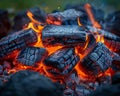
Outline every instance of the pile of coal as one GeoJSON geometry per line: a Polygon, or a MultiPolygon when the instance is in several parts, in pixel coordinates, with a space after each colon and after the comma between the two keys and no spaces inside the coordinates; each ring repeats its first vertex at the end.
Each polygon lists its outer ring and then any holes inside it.
{"type": "Polygon", "coordinates": [[[57,83],[53,83],[51,80],[46,77],[43,77],[45,76],[39,74],[39,73],[27,70],[23,71],[20,71],[12,75],[9,81],[5,83],[5,84],[1,90],[0,91],[0,96],[63,96],[63,87],[57,83]]]}

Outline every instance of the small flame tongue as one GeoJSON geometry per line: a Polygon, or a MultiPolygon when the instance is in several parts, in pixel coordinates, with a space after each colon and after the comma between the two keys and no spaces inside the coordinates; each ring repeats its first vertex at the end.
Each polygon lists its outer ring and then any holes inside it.
{"type": "Polygon", "coordinates": [[[35,32],[40,33],[41,33],[41,32],[45,26],[44,24],[38,21],[33,18],[33,14],[29,11],[28,10],[27,15],[31,21],[28,25],[26,29],[32,28],[35,32]]]}

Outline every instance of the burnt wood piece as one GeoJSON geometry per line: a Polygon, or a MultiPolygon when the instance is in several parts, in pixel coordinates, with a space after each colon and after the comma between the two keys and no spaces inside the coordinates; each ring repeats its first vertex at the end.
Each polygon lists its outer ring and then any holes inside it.
{"type": "Polygon", "coordinates": [[[72,46],[81,45],[79,46],[84,46],[85,43],[87,39],[88,34],[87,33],[82,27],[76,26],[68,26],[70,25],[66,26],[62,25],[61,26],[49,25],[45,27],[42,32],[42,41],[44,46],[55,46],[59,45],[72,46]]]}
{"type": "Polygon", "coordinates": [[[71,72],[74,67],[78,62],[80,60],[79,56],[75,54],[74,48],[64,48],[60,49],[55,52],[48,57],[44,60],[44,65],[50,68],[47,69],[48,73],[49,72],[53,74],[54,75],[66,75],[71,72]]]}
{"type": "Polygon", "coordinates": [[[88,53],[94,48],[95,45],[96,47],[96,40],[92,34],[89,34],[88,38],[84,47],[79,46],[75,47],[77,48],[77,52],[83,55],[87,55],[85,54],[88,53]]]}
{"type": "Polygon", "coordinates": [[[120,41],[109,40],[105,39],[104,42],[105,45],[113,51],[119,53],[120,53],[120,41]]]}
{"type": "Polygon", "coordinates": [[[17,62],[18,62],[25,65],[30,66],[34,65],[38,62],[40,62],[46,57],[48,53],[46,49],[37,47],[26,47],[25,49],[21,50],[17,58],[16,57],[17,62]]]}
{"type": "Polygon", "coordinates": [[[0,39],[7,35],[9,30],[10,30],[11,26],[8,14],[8,12],[9,11],[0,9],[0,39]]]}
{"type": "Polygon", "coordinates": [[[95,28],[88,26],[87,25],[88,30],[92,32],[90,33],[96,34],[96,31],[98,33],[97,36],[98,34],[103,36],[104,37],[104,41],[105,45],[111,49],[116,52],[120,52],[120,46],[119,48],[120,44],[120,37],[114,34],[107,31],[95,28]]]}
{"type": "Polygon", "coordinates": [[[28,46],[29,44],[37,42],[37,36],[36,32],[35,32],[31,29],[27,29],[29,30],[22,30],[12,34],[5,37],[0,40],[0,56],[1,58],[7,55],[13,51],[17,49],[18,49],[28,46]]]}
{"type": "Polygon", "coordinates": [[[101,73],[106,71],[107,69],[111,67],[113,59],[115,58],[117,54],[110,51],[103,43],[99,42],[91,52],[85,57],[81,60],[80,66],[83,71],[84,72],[89,75],[93,76],[97,76],[101,73]]]}
{"type": "Polygon", "coordinates": [[[95,28],[90,26],[86,26],[86,27],[91,33],[96,34],[97,32],[97,36],[99,34],[104,36],[104,40],[105,39],[111,40],[118,41],[120,42],[120,37],[114,34],[104,30],[95,28]]]}
{"type": "MultiPolygon", "coordinates": [[[[77,23],[77,19],[79,17],[83,17],[84,16],[83,12],[78,11],[74,9],[70,9],[66,10],[62,12],[57,12],[49,14],[48,13],[47,19],[47,23],[51,24],[55,24],[56,26],[56,22],[60,22],[58,23],[63,25],[63,24],[67,25],[65,23],[67,22],[67,23],[71,25],[71,23],[69,23],[66,21],[69,21],[73,23],[75,23],[76,22],[77,23]]],[[[76,25],[78,24],[75,24],[76,25]]],[[[73,25],[73,24],[72,24],[72,25],[73,25]]]]}

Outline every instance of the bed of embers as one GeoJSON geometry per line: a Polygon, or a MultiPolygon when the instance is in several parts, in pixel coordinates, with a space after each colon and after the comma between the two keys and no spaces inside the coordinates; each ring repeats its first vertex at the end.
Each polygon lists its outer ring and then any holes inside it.
{"type": "Polygon", "coordinates": [[[95,8],[89,4],[82,4],[80,5],[71,5],[66,7],[64,11],[60,12],[59,11],[55,11],[51,13],[46,13],[42,10],[40,8],[36,7],[23,11],[18,12],[14,18],[13,25],[11,24],[8,16],[8,12],[4,10],[0,10],[0,72],[0,96],[89,96],[119,96],[120,94],[119,90],[120,90],[120,55],[119,57],[120,51],[120,11],[114,12],[105,17],[104,10],[95,8]]]}

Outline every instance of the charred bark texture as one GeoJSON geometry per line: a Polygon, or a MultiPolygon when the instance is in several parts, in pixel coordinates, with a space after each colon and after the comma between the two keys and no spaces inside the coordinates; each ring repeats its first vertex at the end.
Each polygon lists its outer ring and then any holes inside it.
{"type": "Polygon", "coordinates": [[[88,35],[87,34],[85,30],[83,30],[83,28],[76,26],[59,26],[49,25],[51,26],[46,26],[42,32],[42,37],[43,45],[46,46],[54,46],[58,45],[73,46],[78,45],[83,46],[85,43],[88,35]]]}
{"type": "Polygon", "coordinates": [[[46,49],[42,48],[34,47],[26,47],[25,49],[21,50],[21,51],[18,56],[16,60],[18,60],[16,61],[25,65],[30,66],[34,65],[38,62],[40,62],[46,57],[48,53],[46,49]]]}
{"type": "Polygon", "coordinates": [[[107,48],[106,47],[104,44],[100,43],[98,43],[96,47],[85,57],[83,59],[81,62],[81,65],[80,65],[85,73],[91,75],[96,76],[102,72],[105,72],[111,65],[114,58],[113,57],[114,53],[112,52],[107,48]]]}
{"type": "Polygon", "coordinates": [[[75,54],[74,49],[75,48],[63,48],[59,50],[52,54],[48,57],[45,59],[44,64],[49,67],[52,67],[46,71],[48,71],[54,75],[65,75],[72,71],[72,70],[77,63],[78,63],[79,59],[80,59],[78,55],[75,54]]]}
{"type": "Polygon", "coordinates": [[[25,47],[30,44],[33,43],[37,42],[37,34],[31,29],[27,30],[25,30],[19,31],[13,34],[7,36],[0,40],[0,56],[1,58],[7,55],[13,51],[17,49],[19,49],[25,47]]]}

